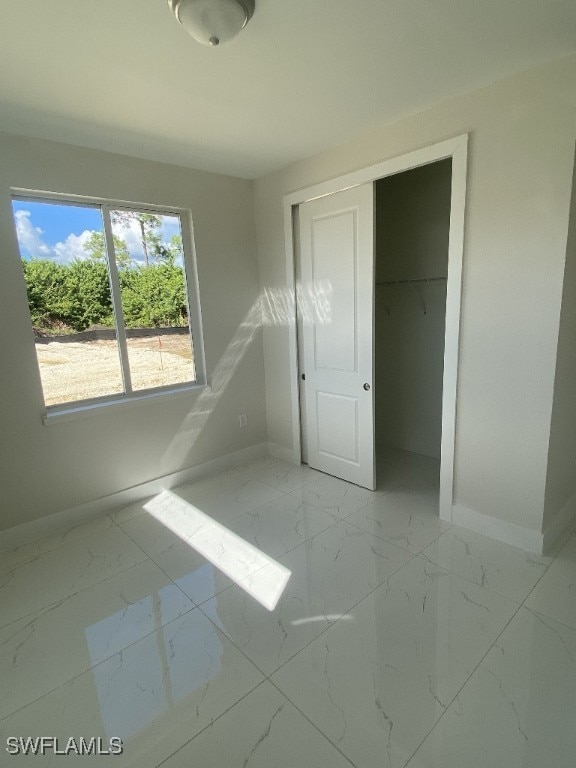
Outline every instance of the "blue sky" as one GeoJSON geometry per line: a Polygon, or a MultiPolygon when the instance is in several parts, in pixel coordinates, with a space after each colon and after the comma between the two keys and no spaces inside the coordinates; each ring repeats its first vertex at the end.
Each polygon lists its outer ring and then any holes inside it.
{"type": "MultiPolygon", "coordinates": [[[[83,244],[93,231],[103,232],[103,226],[101,213],[98,207],[79,206],[21,200],[13,200],[13,208],[17,233],[21,255],[25,260],[43,258],[66,264],[77,258],[81,259],[86,257],[83,244]]],[[[132,259],[138,262],[143,262],[142,246],[136,229],[117,232],[125,239],[132,259]]],[[[180,234],[180,228],[178,218],[174,216],[163,216],[161,229],[162,239],[167,243],[173,234],[180,234]]]]}
{"type": "Polygon", "coordinates": [[[30,211],[30,218],[36,228],[40,228],[45,243],[52,246],[59,242],[64,242],[70,234],[80,235],[84,230],[91,230],[102,231],[103,227],[101,213],[98,208],[91,208],[68,205],[60,205],[14,200],[13,205],[13,211],[30,211]]]}

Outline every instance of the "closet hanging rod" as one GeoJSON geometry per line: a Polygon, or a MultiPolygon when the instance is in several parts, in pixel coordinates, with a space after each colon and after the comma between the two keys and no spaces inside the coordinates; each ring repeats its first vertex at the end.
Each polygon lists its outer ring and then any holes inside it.
{"type": "Polygon", "coordinates": [[[393,286],[405,284],[419,284],[423,283],[446,282],[448,277],[433,277],[431,278],[420,278],[379,282],[375,285],[382,286],[393,286]]]}

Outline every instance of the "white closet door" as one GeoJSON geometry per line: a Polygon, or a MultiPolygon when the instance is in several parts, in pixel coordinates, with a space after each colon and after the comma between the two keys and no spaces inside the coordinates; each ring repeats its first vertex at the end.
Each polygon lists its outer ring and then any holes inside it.
{"type": "Polygon", "coordinates": [[[374,197],[373,184],[369,183],[300,205],[301,283],[299,289],[303,323],[305,391],[309,466],[371,489],[375,487],[373,370],[374,197]]]}

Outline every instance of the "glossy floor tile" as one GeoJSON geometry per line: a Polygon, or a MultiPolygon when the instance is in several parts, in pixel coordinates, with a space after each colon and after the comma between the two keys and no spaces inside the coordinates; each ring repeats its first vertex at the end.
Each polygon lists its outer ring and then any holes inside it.
{"type": "Polygon", "coordinates": [[[576,535],[573,535],[567,544],[559,553],[545,574],[526,601],[527,607],[576,629],[576,535]]]}
{"type": "Polygon", "coordinates": [[[389,492],[378,495],[374,501],[348,517],[347,521],[371,533],[394,543],[417,555],[451,526],[440,520],[438,508],[439,490],[424,477],[418,476],[407,484],[389,492]]]}
{"type": "Polygon", "coordinates": [[[325,475],[290,493],[305,502],[323,509],[337,518],[342,519],[350,515],[373,501],[377,496],[379,492],[373,492],[331,476],[325,475]]]}
{"type": "Polygon", "coordinates": [[[66,528],[60,532],[39,540],[31,542],[10,550],[0,552],[0,571],[26,561],[34,559],[40,555],[58,548],[63,544],[78,540],[112,527],[113,523],[109,516],[104,516],[66,528]]]}
{"type": "Polygon", "coordinates": [[[149,560],[62,600],[51,606],[0,628],[0,677],[4,694],[0,698],[0,718],[13,712],[125,648],[192,609],[194,605],[176,585],[149,560]]]}
{"type": "Polygon", "coordinates": [[[409,554],[389,543],[376,538],[344,522],[340,522],[282,557],[279,561],[290,570],[292,575],[278,604],[273,612],[267,611],[238,586],[222,592],[202,606],[202,610],[213,620],[254,663],[268,675],[289,659],[363,598],[411,559],[409,554]]]}
{"type": "Polygon", "coordinates": [[[340,620],[271,677],[273,681],[356,766],[403,766],[465,682],[517,609],[513,602],[481,588],[420,558],[416,557],[351,610],[348,616],[340,620]]]}
{"type": "MultiPolygon", "coordinates": [[[[248,510],[242,509],[232,511],[228,508],[212,514],[213,519],[223,524],[227,528],[273,557],[281,555],[337,522],[334,516],[319,508],[306,503],[290,495],[284,494],[278,498],[248,510]]],[[[181,545],[182,539],[148,513],[121,523],[122,529],[151,557],[167,552],[181,545]]]]}
{"type": "Polygon", "coordinates": [[[350,768],[350,762],[298,712],[294,706],[270,683],[264,682],[240,702],[212,724],[163,764],[163,768],[189,768],[196,765],[205,768],[221,768],[226,765],[250,768],[271,768],[275,766],[290,766],[306,768],[350,768]]]}
{"type": "Polygon", "coordinates": [[[247,473],[255,480],[269,484],[283,491],[288,492],[304,486],[318,478],[318,473],[305,465],[295,465],[279,460],[273,461],[260,459],[236,468],[247,473]]]}
{"type": "Polygon", "coordinates": [[[410,768],[490,768],[494,766],[513,768],[540,768],[547,765],[556,768],[574,768],[576,752],[575,706],[576,698],[576,631],[522,608],[518,613],[483,661],[409,764],[410,768]]]}
{"type": "Polygon", "coordinates": [[[521,602],[527,597],[546,570],[549,559],[543,556],[538,556],[460,527],[454,526],[438,538],[423,551],[424,556],[441,566],[475,582],[479,585],[521,602]]]}
{"type": "Polygon", "coordinates": [[[252,509],[281,496],[285,492],[275,487],[252,478],[250,474],[235,469],[231,469],[178,488],[178,493],[187,501],[193,504],[205,513],[219,517],[228,513],[232,514],[252,509]]]}
{"type": "Polygon", "coordinates": [[[202,603],[230,586],[234,583],[229,577],[185,543],[181,541],[179,544],[162,553],[151,555],[152,559],[171,580],[189,597],[197,604],[202,603]]]}
{"type": "Polygon", "coordinates": [[[4,625],[93,585],[146,559],[144,552],[118,527],[114,527],[76,541],[67,542],[30,560],[7,566],[0,565],[0,625],[4,625]]]}
{"type": "MultiPolygon", "coordinates": [[[[86,735],[99,737],[108,742],[113,736],[122,739],[126,752],[114,765],[154,766],[167,757],[262,681],[262,675],[197,608],[134,644],[0,722],[0,739],[12,734],[51,734],[64,741],[70,735],[86,735]]],[[[50,758],[30,755],[18,764],[36,766],[54,765],[50,758]]],[[[94,755],[82,760],[82,765],[101,765],[102,758],[94,755]]],[[[67,756],[59,761],[66,765],[67,756]]]]}
{"type": "Polygon", "coordinates": [[[548,557],[538,557],[438,520],[439,462],[432,458],[386,448],[379,456],[376,493],[269,456],[227,469],[6,552],[0,552],[0,745],[3,765],[35,768],[116,765],[120,768],[269,768],[405,768],[573,768],[576,751],[576,535],[548,557]],[[58,737],[60,752],[71,738],[93,744],[91,754],[34,753],[6,754],[6,739],[48,736],[58,737]],[[123,755],[97,755],[115,736],[123,741],[123,755]]]}

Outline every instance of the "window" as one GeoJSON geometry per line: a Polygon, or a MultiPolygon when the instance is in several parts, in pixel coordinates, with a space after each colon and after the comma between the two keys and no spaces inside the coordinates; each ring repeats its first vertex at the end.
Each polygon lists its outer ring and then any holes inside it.
{"type": "Polygon", "coordinates": [[[48,409],[100,400],[121,399],[166,388],[180,388],[203,382],[199,307],[190,229],[185,212],[153,207],[57,197],[13,195],[13,209],[45,402],[48,409]]]}

